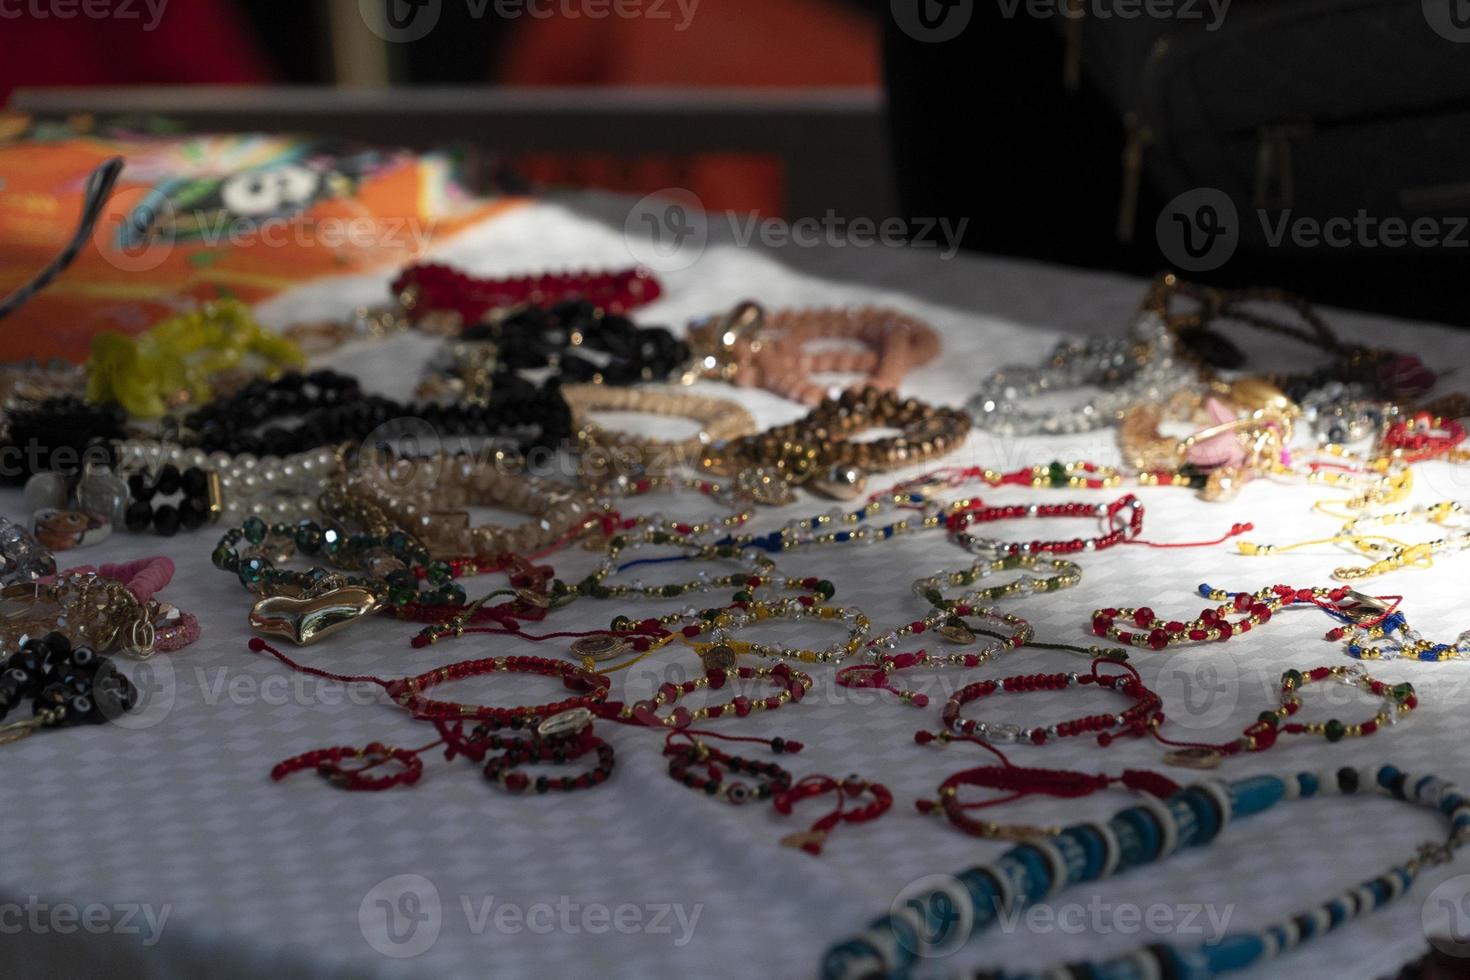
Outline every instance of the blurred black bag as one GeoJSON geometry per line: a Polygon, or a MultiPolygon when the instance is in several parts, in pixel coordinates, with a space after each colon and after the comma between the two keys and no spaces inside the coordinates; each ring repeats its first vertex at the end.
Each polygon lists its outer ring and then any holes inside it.
{"type": "MultiPolygon", "coordinates": [[[[1333,221],[1341,234],[1344,218],[1358,223],[1330,252],[1361,255],[1391,223],[1409,227],[1415,219],[1434,218],[1439,248],[1470,249],[1465,220],[1470,213],[1470,0],[1236,0],[1220,10],[1220,0],[1172,0],[1173,17],[1118,16],[1129,0],[1060,0],[1069,15],[1055,18],[1068,40],[1065,77],[1074,88],[1082,76],[1117,110],[1127,132],[1118,227],[1119,240],[1133,239],[1142,184],[1163,203],[1206,187],[1227,195],[1239,217],[1239,249],[1245,252],[1329,251],[1320,245],[1301,245],[1294,230],[1333,221]]],[[[1135,0],[1134,10],[1161,9],[1149,0],[1135,0]]],[[[1398,248],[1422,247],[1411,239],[1398,248]]]]}

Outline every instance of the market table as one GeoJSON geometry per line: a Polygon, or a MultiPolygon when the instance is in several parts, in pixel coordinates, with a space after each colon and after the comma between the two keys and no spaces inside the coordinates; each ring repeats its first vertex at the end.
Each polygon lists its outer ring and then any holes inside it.
{"type": "MultiPolygon", "coordinates": [[[[465,764],[433,757],[419,786],[382,793],[338,793],[308,775],[272,783],[271,765],[308,748],[379,741],[415,747],[433,736],[362,686],[314,681],[247,649],[247,594],[208,561],[216,530],[169,539],[118,535],[75,558],[92,564],[162,552],[178,564],[164,597],[199,616],[204,637],[187,650],[124,666],[145,694],[142,709],[116,724],[50,733],[6,746],[0,827],[0,976],[14,979],[92,974],[120,977],[814,976],[823,950],[886,911],[913,881],[995,859],[1007,845],[967,837],[913,809],[948,773],[989,761],[975,746],[915,746],[914,730],[933,727],[954,675],[914,678],[935,702],[922,711],[886,695],[837,687],[822,669],[806,702],[755,722],[718,722],[720,732],[796,737],[807,749],[783,760],[795,774],[855,772],[888,785],[897,802],[881,821],[837,830],[819,859],[777,843],[823,810],[809,802],[789,818],[705,799],[668,778],[657,733],[608,725],[618,767],[606,787],[567,796],[508,796],[465,764]]],[[[708,247],[691,266],[665,274],[666,296],[639,319],[677,324],[752,296],[769,305],[890,304],[927,319],[944,334],[943,357],[907,378],[906,394],[960,404],[983,373],[1003,363],[1038,361],[1062,334],[1124,333],[1147,284],[1125,277],[931,250],[741,247],[714,222],[708,247]]],[[[1041,966],[1271,922],[1377,873],[1442,830],[1428,812],[1380,798],[1294,802],[1229,830],[1214,846],[1055,900],[1056,917],[1015,921],[924,967],[939,974],[979,966],[1041,966]]],[[[1127,546],[1083,557],[1084,581],[1073,590],[1009,603],[1046,640],[1087,644],[1091,609],[1139,604],[1192,616],[1200,582],[1236,589],[1325,583],[1345,555],[1327,545],[1268,559],[1241,557],[1227,544],[1183,551],[1127,546]]],[[[1223,645],[1133,656],[1147,681],[1164,695],[1176,737],[1226,741],[1271,705],[1283,669],[1347,662],[1319,612],[1292,609],[1258,632],[1223,645]]],[[[1225,765],[1224,777],[1391,762],[1408,771],[1470,780],[1459,752],[1467,733],[1470,664],[1374,664],[1375,677],[1416,684],[1423,707],[1400,726],[1365,740],[1300,740],[1225,765]]],[[[537,203],[470,231],[439,250],[438,257],[482,274],[627,264],[626,200],[580,194],[537,203]]],[[[1424,951],[1426,926],[1463,936],[1470,867],[1431,871],[1411,896],[1255,974],[1382,978],[1424,951]]],[[[833,579],[839,603],[861,606],[878,624],[912,620],[924,611],[912,580],[971,560],[939,534],[781,555],[782,571],[833,579]]],[[[1205,503],[1184,490],[1143,488],[1149,540],[1212,538],[1238,520],[1255,522],[1255,540],[1284,542],[1331,534],[1337,523],[1310,510],[1324,489],[1257,480],[1230,503],[1205,503]]],[[[482,636],[412,650],[414,625],[381,618],[296,654],[326,669],[393,677],[480,655],[547,652],[546,645],[482,636]]],[[[1451,639],[1462,630],[1467,559],[1450,556],[1429,570],[1400,571],[1382,582],[1428,636],[1451,639]]],[[[1008,468],[1056,459],[1117,460],[1112,432],[1003,443],[979,434],[947,462],[1008,468]]],[[[1341,334],[1420,352],[1437,368],[1470,363],[1470,333],[1332,311],[1341,334]]],[[[432,345],[417,335],[343,349],[324,363],[362,376],[367,388],[405,397],[432,345]]],[[[1074,739],[1011,753],[1019,764],[1111,772],[1162,765],[1159,745],[1125,739],[1106,749],[1074,739]]],[[[328,281],[288,293],[259,310],[271,325],[332,314],[385,297],[385,277],[328,281]]],[[[1107,709],[1099,695],[1039,693],[985,706],[987,719],[1030,723],[1107,709]]],[[[1108,816],[1132,798],[1111,792],[1077,801],[1030,800],[995,817],[1044,824],[1108,816]]],[[[616,676],[612,696],[632,700],[698,664],[677,646],[616,676]]],[[[1018,651],[971,676],[1074,669],[1080,661],[1064,652],[1018,651]]],[[[1470,470],[1431,463],[1421,467],[1414,500],[1464,497],[1470,470]]],[[[1309,716],[1369,717],[1374,709],[1346,688],[1307,693],[1309,716]]],[[[764,426],[798,417],[803,409],[763,392],[705,386],[741,400],[764,426]]],[[[585,600],[556,615],[559,629],[601,628],[628,604],[585,600]]],[[[535,699],[543,687],[502,679],[466,683],[463,700],[535,699]]],[[[758,514],[759,529],[832,506],[807,496],[787,511],[758,514]]],[[[564,576],[587,570],[596,556],[576,547],[552,559],[564,576]]],[[[1071,499],[1084,492],[1003,489],[993,500],[1071,499]]],[[[698,515],[702,502],[673,497],[646,507],[698,515]]],[[[779,635],[817,640],[830,634],[803,622],[779,635]]],[[[21,519],[20,493],[8,491],[3,513],[21,519]]],[[[1269,359],[1274,344],[1251,337],[1252,351],[1269,359]]],[[[645,603],[656,613],[686,602],[645,603]]]]}

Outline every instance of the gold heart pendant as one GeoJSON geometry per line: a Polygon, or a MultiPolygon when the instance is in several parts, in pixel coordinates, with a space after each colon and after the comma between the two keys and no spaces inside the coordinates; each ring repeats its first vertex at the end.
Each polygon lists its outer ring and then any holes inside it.
{"type": "Polygon", "coordinates": [[[251,627],[259,633],[287,638],[299,645],[310,645],[346,627],[360,618],[377,610],[382,603],[370,590],[356,586],[345,586],[311,598],[275,596],[260,600],[253,607],[249,616],[251,627]]]}

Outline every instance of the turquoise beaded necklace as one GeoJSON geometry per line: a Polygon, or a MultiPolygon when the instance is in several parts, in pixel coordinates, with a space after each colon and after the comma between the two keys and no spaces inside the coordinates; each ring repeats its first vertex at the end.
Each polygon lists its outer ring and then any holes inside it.
{"type": "Polygon", "coordinates": [[[1258,966],[1406,893],[1423,869],[1452,860],[1456,849],[1470,840],[1470,800],[1451,783],[1433,775],[1411,776],[1390,765],[1281,777],[1257,776],[1231,782],[1211,781],[1190,786],[1164,801],[1151,800],[1117,813],[1109,822],[1077,824],[1053,835],[1013,847],[992,864],[972,867],[875,922],[863,933],[829,948],[822,963],[823,979],[904,978],[940,945],[949,950],[998,920],[1054,895],[1067,885],[1096,880],[1170,856],[1181,849],[1209,844],[1233,821],[1261,812],[1283,800],[1326,795],[1376,792],[1437,810],[1448,818],[1451,830],[1446,842],[1421,845],[1416,856],[1306,911],[1258,931],[1231,933],[1215,941],[1194,945],[1158,943],[1108,961],[1074,963],[1047,971],[977,973],[993,980],[1046,980],[1062,976],[1100,980],[1197,980],[1258,966]]]}

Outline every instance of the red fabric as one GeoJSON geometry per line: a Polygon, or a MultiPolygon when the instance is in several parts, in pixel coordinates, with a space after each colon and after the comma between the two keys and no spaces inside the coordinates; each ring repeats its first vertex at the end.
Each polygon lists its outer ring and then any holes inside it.
{"type": "MultiPolygon", "coordinates": [[[[879,85],[878,28],[871,17],[824,0],[671,0],[655,8],[668,17],[602,18],[576,17],[522,18],[505,47],[499,80],[510,85],[547,86],[810,87],[879,85]]],[[[738,155],[703,155],[691,161],[643,160],[636,167],[592,176],[595,161],[534,158],[516,160],[518,168],[534,180],[643,192],[678,186],[692,191],[708,209],[780,215],[785,180],[778,160],[738,155]]]]}
{"type": "Polygon", "coordinates": [[[0,0],[0,104],[18,87],[228,83],[243,84],[271,81],[273,74],[248,26],[226,0],[0,0]],[[86,16],[86,12],[111,12],[110,16],[86,16]]]}

